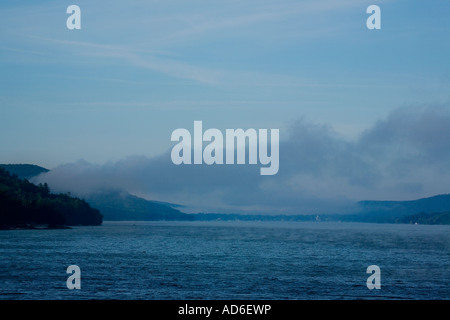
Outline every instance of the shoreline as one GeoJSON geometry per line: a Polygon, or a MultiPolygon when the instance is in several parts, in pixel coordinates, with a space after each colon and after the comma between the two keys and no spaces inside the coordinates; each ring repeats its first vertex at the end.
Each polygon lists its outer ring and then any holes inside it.
{"type": "Polygon", "coordinates": [[[36,225],[29,223],[20,223],[22,224],[4,225],[0,225],[0,231],[7,230],[42,230],[63,229],[72,229],[71,227],[62,225],[54,225],[56,226],[44,225],[36,224],[36,225]]]}

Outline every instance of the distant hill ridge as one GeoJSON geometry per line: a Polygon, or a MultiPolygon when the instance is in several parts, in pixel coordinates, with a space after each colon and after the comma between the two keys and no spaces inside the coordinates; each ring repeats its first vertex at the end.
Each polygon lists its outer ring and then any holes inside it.
{"type": "Polygon", "coordinates": [[[443,194],[430,197],[407,201],[362,201],[358,202],[362,215],[370,220],[382,220],[388,222],[395,222],[396,219],[401,221],[405,219],[399,219],[410,215],[425,214],[423,213],[432,214],[446,212],[450,212],[450,194],[443,194]]]}
{"type": "Polygon", "coordinates": [[[106,190],[89,195],[86,199],[89,203],[100,210],[104,216],[105,220],[123,220],[146,221],[165,220],[170,221],[177,220],[181,221],[188,220],[193,220],[193,216],[189,214],[184,213],[177,209],[173,208],[171,204],[162,202],[148,200],[132,195],[125,191],[121,190],[106,190]]]}
{"type": "Polygon", "coordinates": [[[399,201],[373,201],[369,200],[363,201],[358,202],[360,207],[367,211],[376,212],[391,211],[393,210],[407,214],[417,212],[432,212],[445,211],[450,209],[450,194],[442,194],[425,198],[415,199],[417,200],[399,201]]]}
{"type": "MultiPolygon", "coordinates": [[[[187,214],[177,209],[183,205],[144,199],[130,194],[123,190],[104,190],[100,192],[90,194],[85,200],[94,207],[100,210],[105,220],[141,220],[145,221],[164,220],[267,220],[274,221],[278,220],[295,221],[343,221],[389,223],[413,223],[436,224],[450,224],[450,194],[443,194],[415,200],[401,201],[383,201],[365,200],[357,203],[359,209],[357,214],[331,214],[309,215],[264,215],[250,214],[246,215],[236,214],[219,214],[209,213],[187,214]]],[[[0,164],[0,167],[26,180],[50,170],[39,166],[28,164],[16,164],[12,165],[0,164]]]]}

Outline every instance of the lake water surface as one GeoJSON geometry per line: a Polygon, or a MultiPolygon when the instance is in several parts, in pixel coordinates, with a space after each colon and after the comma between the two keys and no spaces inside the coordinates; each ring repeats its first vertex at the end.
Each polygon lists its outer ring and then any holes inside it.
{"type": "Polygon", "coordinates": [[[164,299],[275,299],[279,300],[316,299],[450,299],[450,226],[309,222],[218,222],[107,222],[97,227],[76,227],[64,230],[22,230],[0,231],[0,299],[164,299]],[[81,271],[81,290],[69,290],[66,285],[68,265],[78,265],[81,271]],[[366,270],[369,265],[378,265],[381,271],[381,289],[368,290],[366,283],[369,276],[366,270]]]}

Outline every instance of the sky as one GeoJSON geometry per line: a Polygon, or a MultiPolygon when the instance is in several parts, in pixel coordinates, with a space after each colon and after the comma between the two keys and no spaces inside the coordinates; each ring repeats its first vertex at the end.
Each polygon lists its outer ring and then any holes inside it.
{"type": "Polygon", "coordinates": [[[104,187],[124,188],[137,195],[151,199],[185,204],[194,211],[305,213],[327,211],[356,200],[407,200],[449,192],[450,134],[450,0],[364,1],[359,0],[253,1],[147,1],[139,0],[117,1],[25,1],[3,0],[0,4],[0,163],[33,163],[53,170],[39,179],[48,182],[53,190],[84,192],[104,187]],[[194,120],[201,120],[205,128],[280,129],[280,163],[277,175],[261,177],[258,165],[174,166],[170,159],[171,133],[178,128],[192,129],[194,120]],[[68,30],[66,8],[73,3],[81,8],[81,30],[68,30]],[[368,30],[366,8],[374,3],[381,8],[381,30],[368,30]]]}

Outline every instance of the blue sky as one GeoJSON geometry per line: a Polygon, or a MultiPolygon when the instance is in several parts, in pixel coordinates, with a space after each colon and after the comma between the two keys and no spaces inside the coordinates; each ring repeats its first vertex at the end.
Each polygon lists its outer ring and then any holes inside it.
{"type": "Polygon", "coordinates": [[[83,1],[7,1],[0,2],[0,163],[35,163],[52,169],[82,159],[95,164],[113,163],[132,156],[158,157],[174,146],[170,139],[171,132],[177,128],[192,128],[193,120],[202,120],[205,128],[279,128],[282,140],[289,139],[290,130],[297,120],[332,129],[333,135],[346,142],[356,142],[381,121],[387,121],[394,110],[436,106],[448,112],[450,97],[450,1],[362,1],[358,0],[282,1],[83,1]],[[368,30],[366,8],[373,3],[381,7],[381,30],[368,30]],[[68,30],[66,9],[71,3],[81,7],[81,30],[68,30]]]}

